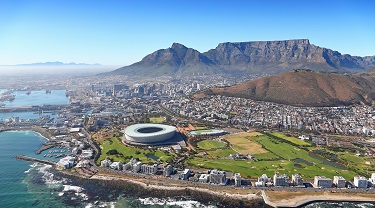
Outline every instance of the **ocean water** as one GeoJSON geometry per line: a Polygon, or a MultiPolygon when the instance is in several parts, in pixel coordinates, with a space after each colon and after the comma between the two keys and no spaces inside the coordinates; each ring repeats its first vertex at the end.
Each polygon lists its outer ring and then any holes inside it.
{"type": "Polygon", "coordinates": [[[69,104],[69,101],[65,94],[65,90],[52,90],[51,93],[47,93],[43,90],[39,91],[33,91],[28,95],[25,93],[28,91],[16,91],[11,94],[15,95],[15,100],[11,101],[6,101],[2,103],[4,103],[6,107],[23,106],[39,105],[54,104],[69,104]]]}
{"type": "Polygon", "coordinates": [[[190,200],[178,200],[171,198],[162,199],[152,198],[140,198],[121,196],[113,196],[111,188],[101,187],[94,187],[88,184],[81,184],[78,182],[57,174],[51,166],[18,160],[14,158],[16,155],[21,154],[37,158],[46,159],[42,156],[50,150],[43,151],[40,155],[36,155],[35,151],[43,145],[41,144],[47,140],[35,132],[21,131],[14,131],[10,132],[0,132],[0,208],[27,207],[125,207],[135,207],[144,208],[155,207],[159,208],[164,207],[214,207],[204,205],[198,201],[190,200]]]}
{"type": "MultiPolygon", "coordinates": [[[[51,93],[47,93],[44,91],[33,91],[28,95],[25,93],[28,91],[16,91],[11,94],[16,95],[15,100],[11,101],[4,101],[5,107],[28,106],[36,105],[55,104],[69,104],[69,100],[65,94],[65,90],[52,90],[51,93]]],[[[56,118],[57,115],[55,113],[49,112],[41,114],[33,112],[8,112],[4,113],[0,113],[0,123],[12,117],[18,117],[21,119],[37,119],[41,116],[46,116],[47,114],[51,118],[56,118]]],[[[0,88],[0,94],[6,90],[0,88]]]]}

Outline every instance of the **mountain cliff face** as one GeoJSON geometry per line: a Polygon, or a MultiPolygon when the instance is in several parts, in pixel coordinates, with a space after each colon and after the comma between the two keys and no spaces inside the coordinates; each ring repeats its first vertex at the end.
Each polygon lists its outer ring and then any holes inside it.
{"type": "Polygon", "coordinates": [[[221,95],[233,97],[238,97],[249,98],[254,100],[265,101],[298,106],[333,106],[359,104],[373,105],[375,98],[375,84],[374,80],[354,75],[343,75],[332,73],[313,72],[301,70],[297,70],[293,72],[289,72],[273,76],[266,77],[225,88],[217,88],[209,89],[194,96],[198,98],[207,95],[221,95]]]}
{"type": "Polygon", "coordinates": [[[261,41],[230,43],[232,42],[221,43],[214,49],[201,53],[194,49],[175,43],[169,49],[162,49],[148,55],[139,62],[129,66],[123,67],[112,72],[114,74],[159,75],[170,75],[181,74],[188,75],[197,72],[210,74],[214,73],[245,74],[262,73],[275,74],[284,72],[299,68],[306,68],[315,71],[350,73],[375,67],[375,56],[363,57],[344,55],[336,51],[316,46],[310,43],[308,39],[299,39],[297,40],[271,41],[261,41]]]}

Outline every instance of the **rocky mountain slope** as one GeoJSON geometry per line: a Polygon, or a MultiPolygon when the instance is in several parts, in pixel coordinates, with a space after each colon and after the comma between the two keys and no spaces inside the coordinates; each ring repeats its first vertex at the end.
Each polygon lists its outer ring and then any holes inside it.
{"type": "Polygon", "coordinates": [[[203,53],[196,50],[177,43],[174,43],[170,48],[158,50],[144,57],[141,61],[128,66],[123,67],[107,74],[118,74],[148,76],[175,75],[191,75],[196,72],[208,74],[215,74],[219,73],[226,74],[235,74],[239,75],[260,73],[267,74],[275,74],[301,68],[317,71],[347,73],[351,73],[375,67],[375,56],[361,57],[344,54],[335,51],[310,44],[309,39],[299,39],[295,40],[273,41],[259,41],[230,43],[232,42],[220,43],[216,48],[203,53]]]}
{"type": "Polygon", "coordinates": [[[356,75],[342,75],[334,73],[326,73],[301,70],[295,70],[295,71],[262,78],[233,86],[224,88],[217,88],[209,89],[195,95],[196,98],[209,95],[221,95],[235,97],[240,97],[249,98],[254,100],[265,101],[298,106],[333,106],[357,104],[362,104],[371,105],[375,104],[375,83],[373,80],[364,78],[356,75]]]}

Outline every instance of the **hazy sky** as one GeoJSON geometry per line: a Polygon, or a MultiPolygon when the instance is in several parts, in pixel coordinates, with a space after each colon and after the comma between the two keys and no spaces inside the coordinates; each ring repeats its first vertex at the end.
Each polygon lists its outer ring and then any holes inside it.
{"type": "Polygon", "coordinates": [[[156,0],[143,1],[139,0],[125,1],[104,0],[100,1],[92,0],[51,0],[39,1],[27,0],[23,1],[13,0],[0,1],[0,65],[6,65],[52,61],[92,63],[98,63],[106,65],[128,65],[140,60],[146,55],[158,49],[170,47],[174,41],[196,49],[203,52],[216,47],[218,43],[263,40],[276,40],[308,38],[312,44],[359,56],[375,55],[375,1],[371,0],[365,1],[317,0],[279,1],[235,1],[174,0],[170,1],[156,0]]]}

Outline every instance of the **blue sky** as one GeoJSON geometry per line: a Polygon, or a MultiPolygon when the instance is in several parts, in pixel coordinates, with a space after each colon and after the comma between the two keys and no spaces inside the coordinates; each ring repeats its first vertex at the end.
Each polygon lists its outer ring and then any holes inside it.
{"type": "Polygon", "coordinates": [[[0,65],[7,65],[53,61],[85,63],[99,63],[105,65],[128,65],[140,60],[146,55],[158,49],[170,47],[174,41],[203,52],[216,47],[218,43],[264,40],[279,40],[305,38],[310,38],[310,43],[357,56],[375,55],[375,12],[371,11],[375,8],[375,1],[340,1],[330,0],[321,1],[317,0],[309,1],[232,1],[176,0],[171,1],[155,0],[144,1],[84,0],[56,0],[34,1],[5,0],[0,2],[0,65]]]}

